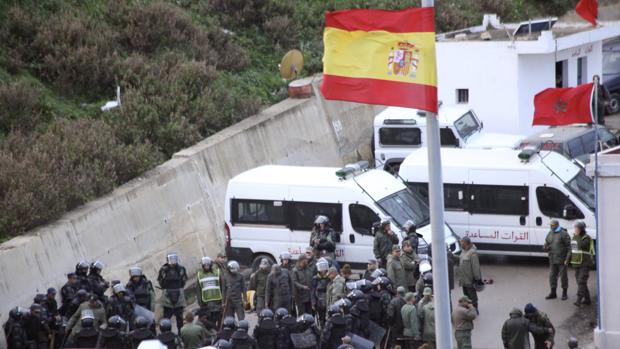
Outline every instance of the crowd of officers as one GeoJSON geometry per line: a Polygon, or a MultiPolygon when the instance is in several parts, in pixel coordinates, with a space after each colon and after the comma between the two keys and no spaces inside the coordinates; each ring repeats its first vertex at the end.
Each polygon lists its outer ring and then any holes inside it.
{"type": "MultiPolygon", "coordinates": [[[[98,348],[136,348],[142,340],[157,338],[169,348],[197,348],[209,345],[222,349],[369,349],[373,346],[434,349],[435,345],[435,327],[432,270],[430,262],[417,254],[419,236],[412,221],[404,225],[405,236],[400,246],[398,237],[391,231],[389,221],[383,221],[375,227],[374,258],[368,261],[367,269],[361,277],[353,280],[350,265],[339,266],[335,258],[337,237],[325,216],[317,216],[308,248],[295,262],[289,252],[281,253],[279,264],[266,257],[260,260],[257,270],[246,280],[237,261],[228,261],[223,253],[214,258],[203,257],[194,282],[199,309],[188,313],[184,290],[188,280],[187,270],[179,263],[179,255],[168,253],[166,262],[159,270],[157,282],[163,293],[159,303],[163,309],[163,316],[156,329],[154,315],[156,299],[153,285],[138,266],[130,268],[128,283],[106,281],[101,275],[103,262],[79,262],[60,292],[61,305],[57,305],[55,288],[48,289],[46,294],[38,294],[28,309],[17,307],[12,310],[4,328],[9,349],[98,348]],[[243,318],[252,302],[260,320],[249,336],[249,323],[243,318]],[[173,331],[172,317],[175,317],[177,332],[173,331]],[[253,299],[247,299],[249,290],[253,290],[253,299]],[[105,294],[108,289],[112,291],[110,297],[105,294]]],[[[477,292],[484,287],[476,248],[466,236],[460,242],[462,251],[457,257],[447,248],[451,291],[454,286],[453,268],[458,268],[458,278],[464,294],[452,310],[452,319],[458,348],[470,348],[474,319],[479,315],[477,292]]],[[[566,294],[565,273],[568,262],[577,266],[578,298],[576,305],[590,303],[586,267],[591,265],[592,244],[582,222],[576,225],[573,239],[553,220],[545,248],[549,251],[551,270],[551,294],[546,298],[554,298],[558,275],[562,275],[564,298],[566,294]]],[[[527,304],[523,312],[515,307],[503,327],[501,335],[506,348],[529,348],[529,332],[534,336],[536,348],[552,348],[555,330],[548,317],[531,304],[527,304]]]]}

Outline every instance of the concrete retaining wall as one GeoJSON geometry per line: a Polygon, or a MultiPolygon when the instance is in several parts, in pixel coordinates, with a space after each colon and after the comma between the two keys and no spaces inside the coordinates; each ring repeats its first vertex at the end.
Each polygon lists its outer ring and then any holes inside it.
{"type": "MultiPolygon", "coordinates": [[[[351,103],[326,101],[316,97],[303,100],[286,100],[216,134],[189,148],[176,153],[173,158],[142,177],[124,185],[108,195],[69,213],[56,222],[6,242],[0,245],[0,321],[4,322],[11,307],[16,305],[29,306],[36,293],[44,292],[50,286],[60,288],[64,282],[66,273],[72,271],[77,261],[99,259],[105,262],[104,276],[109,280],[119,279],[126,283],[128,267],[138,263],[149,278],[155,279],[158,268],[164,262],[166,252],[177,251],[189,272],[195,272],[203,255],[214,255],[223,248],[223,202],[228,180],[235,175],[251,168],[265,164],[277,164],[334,166],[371,157],[370,143],[373,117],[383,108],[351,103]]],[[[315,96],[319,92],[314,85],[315,96]]]]}

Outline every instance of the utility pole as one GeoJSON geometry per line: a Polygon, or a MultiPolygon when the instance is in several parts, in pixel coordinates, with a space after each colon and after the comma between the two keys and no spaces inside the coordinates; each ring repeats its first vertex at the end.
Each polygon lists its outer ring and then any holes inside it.
{"type": "MultiPolygon", "coordinates": [[[[444,224],[444,201],[441,160],[439,127],[436,113],[426,112],[426,125],[429,172],[429,204],[432,235],[432,267],[435,310],[436,348],[453,348],[451,321],[447,258],[444,224]]],[[[434,0],[421,0],[422,7],[434,7],[434,0]]]]}

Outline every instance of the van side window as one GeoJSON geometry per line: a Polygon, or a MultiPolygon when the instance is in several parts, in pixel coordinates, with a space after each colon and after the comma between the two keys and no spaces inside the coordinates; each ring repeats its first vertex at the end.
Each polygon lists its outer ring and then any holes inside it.
{"type": "MultiPolygon", "coordinates": [[[[444,205],[446,210],[454,210],[458,211],[467,209],[467,197],[466,191],[467,185],[463,184],[444,184],[444,205]]],[[[429,201],[428,187],[428,183],[407,183],[410,189],[416,194],[420,195],[425,202],[429,201]]]]}
{"type": "Polygon", "coordinates": [[[528,215],[529,211],[528,200],[528,186],[509,186],[487,185],[470,185],[468,195],[470,200],[469,205],[469,213],[508,215],[528,215]]]}
{"type": "Polygon", "coordinates": [[[337,232],[342,232],[342,205],[340,204],[306,202],[288,202],[291,208],[292,216],[291,229],[296,230],[311,231],[314,221],[314,220],[317,215],[324,215],[329,218],[331,227],[337,232]]]}
{"type": "MultiPolygon", "coordinates": [[[[536,195],[540,211],[546,216],[553,218],[563,218],[563,213],[564,209],[568,204],[576,207],[566,195],[556,188],[548,187],[536,187],[536,195]]],[[[584,217],[583,213],[577,208],[577,219],[583,219],[584,217]]]]}
{"type": "Polygon", "coordinates": [[[459,146],[458,141],[453,131],[449,128],[445,127],[446,128],[440,128],[440,142],[441,146],[459,146]]]}
{"type": "Polygon", "coordinates": [[[256,200],[232,199],[231,218],[232,223],[262,224],[269,225],[286,225],[284,202],[280,201],[262,200],[256,200]]]}
{"type": "Polygon", "coordinates": [[[359,233],[365,235],[371,235],[373,223],[380,220],[377,214],[371,209],[364,205],[354,204],[349,204],[349,214],[351,219],[351,223],[354,230],[359,233]]]}
{"type": "Polygon", "coordinates": [[[421,130],[416,127],[393,127],[389,128],[380,128],[379,132],[380,144],[385,145],[399,145],[416,146],[421,144],[421,130]]]}

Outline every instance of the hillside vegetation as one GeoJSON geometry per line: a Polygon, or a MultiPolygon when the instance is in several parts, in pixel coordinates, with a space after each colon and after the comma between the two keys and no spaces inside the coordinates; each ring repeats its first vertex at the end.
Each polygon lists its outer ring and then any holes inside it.
{"type": "MultiPolygon", "coordinates": [[[[167,159],[174,153],[256,112],[261,108],[286,98],[286,86],[277,73],[278,61],[291,48],[301,48],[306,58],[305,76],[321,71],[323,13],[327,10],[363,7],[394,9],[420,5],[418,1],[380,0],[178,0],[174,1],[120,0],[5,0],[0,3],[0,239],[5,239],[56,219],[65,212],[106,193],[167,159]],[[122,107],[106,112],[99,111],[104,102],[115,99],[116,85],[122,89],[122,107]]],[[[437,0],[437,31],[446,31],[480,23],[483,12],[497,13],[505,20],[519,20],[542,15],[560,15],[575,5],[575,0],[437,0]]]]}

